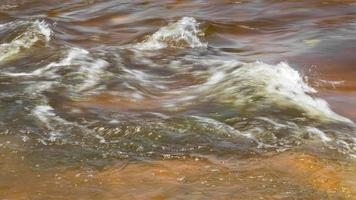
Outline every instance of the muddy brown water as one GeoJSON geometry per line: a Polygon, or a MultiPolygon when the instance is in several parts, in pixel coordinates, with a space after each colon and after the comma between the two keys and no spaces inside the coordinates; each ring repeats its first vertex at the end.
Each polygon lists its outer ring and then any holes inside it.
{"type": "Polygon", "coordinates": [[[0,199],[91,199],[96,200],[131,199],[356,199],[356,0],[293,1],[263,0],[240,1],[228,0],[193,1],[177,0],[158,1],[70,0],[19,0],[15,1],[1,0],[0,5],[0,199]]]}

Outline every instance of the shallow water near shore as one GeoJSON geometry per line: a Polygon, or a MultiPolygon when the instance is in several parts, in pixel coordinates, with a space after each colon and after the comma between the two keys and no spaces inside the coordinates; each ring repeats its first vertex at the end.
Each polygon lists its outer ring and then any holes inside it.
{"type": "Polygon", "coordinates": [[[59,1],[24,0],[20,1],[6,1],[0,5],[0,199],[353,199],[356,195],[356,57],[356,1],[214,1],[81,1],[77,0],[59,1]]]}

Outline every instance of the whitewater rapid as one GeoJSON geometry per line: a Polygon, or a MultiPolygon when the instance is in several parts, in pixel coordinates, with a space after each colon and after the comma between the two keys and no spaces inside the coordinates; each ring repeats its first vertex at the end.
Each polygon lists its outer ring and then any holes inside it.
{"type": "MultiPolygon", "coordinates": [[[[300,145],[306,136],[331,148],[353,155],[355,151],[355,125],[353,121],[334,112],[325,100],[317,96],[317,90],[309,85],[305,78],[286,62],[273,65],[258,61],[248,63],[226,56],[209,55],[208,43],[204,40],[204,31],[200,28],[201,23],[191,17],[185,17],[160,28],[155,32],[132,44],[108,48],[85,49],[77,46],[65,46],[57,60],[43,65],[31,71],[1,69],[1,77],[17,79],[19,84],[27,83],[24,92],[38,104],[31,106],[30,116],[37,118],[37,124],[42,124],[47,134],[49,143],[60,139],[69,142],[64,132],[78,130],[95,137],[103,143],[121,143],[120,139],[110,140],[110,135],[124,135],[121,125],[133,131],[129,135],[139,134],[140,130],[144,129],[164,137],[178,137],[171,133],[179,134],[183,139],[194,134],[201,135],[214,143],[213,147],[220,148],[226,143],[232,146],[238,145],[237,141],[243,138],[255,144],[255,148],[266,148],[285,149],[300,145]],[[107,92],[112,99],[106,100],[113,105],[111,109],[100,111],[96,119],[82,117],[78,119],[74,116],[93,111],[85,107],[93,101],[92,108],[101,104],[89,99],[107,92]],[[212,104],[226,107],[237,116],[230,119],[226,117],[215,118],[209,113],[198,114],[194,109],[204,104],[212,104]],[[154,58],[162,51],[175,49],[205,51],[205,54],[166,54],[162,60],[154,58]],[[49,103],[57,99],[51,99],[46,93],[60,93],[66,101],[57,108],[49,103]],[[178,120],[185,129],[175,129],[170,119],[178,120]],[[63,113],[66,107],[77,105],[74,112],[63,113]],[[330,124],[346,127],[339,130],[334,128],[330,124]],[[158,70],[166,71],[168,75],[159,75],[158,70]],[[128,65],[126,60],[133,60],[134,66],[128,65]],[[179,77],[187,77],[194,81],[189,82],[179,77]],[[146,120],[143,115],[150,115],[152,120],[146,120]],[[105,124],[98,127],[92,125],[97,123],[105,124]],[[69,122],[66,117],[72,118],[73,122],[69,122]],[[117,110],[119,114],[111,114],[117,110]],[[56,131],[61,128],[66,131],[56,131]],[[215,145],[215,140],[221,142],[215,145]],[[90,103],[81,105],[85,101],[90,103]],[[190,110],[194,114],[187,114],[190,110]]],[[[24,31],[5,43],[0,44],[0,62],[15,60],[19,54],[29,51],[40,42],[50,46],[52,31],[46,22],[37,20],[30,22],[20,22],[4,24],[1,28],[8,29],[24,26],[24,31]]],[[[155,144],[150,135],[142,135],[147,140],[155,144]]]]}

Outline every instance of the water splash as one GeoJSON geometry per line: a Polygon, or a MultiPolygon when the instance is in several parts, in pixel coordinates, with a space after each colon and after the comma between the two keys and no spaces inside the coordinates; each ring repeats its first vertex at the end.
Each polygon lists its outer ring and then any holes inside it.
{"type": "Polygon", "coordinates": [[[184,17],[176,22],[161,28],[142,42],[134,45],[133,48],[140,50],[156,50],[170,47],[177,48],[182,48],[186,47],[195,48],[200,48],[205,47],[208,45],[202,42],[199,37],[205,35],[199,28],[199,24],[194,18],[190,17],[184,17]]]}
{"type": "Polygon", "coordinates": [[[15,22],[2,25],[1,27],[24,26],[28,26],[24,32],[20,34],[11,41],[7,43],[0,44],[0,61],[6,60],[17,54],[22,51],[22,50],[31,48],[34,45],[39,41],[48,42],[50,39],[52,31],[51,30],[46,22],[37,20],[33,22],[24,22],[22,21],[14,23],[15,22]]]}
{"type": "Polygon", "coordinates": [[[76,70],[65,75],[73,81],[72,83],[78,83],[70,86],[74,91],[81,91],[86,90],[96,85],[108,72],[105,71],[105,68],[110,64],[104,60],[99,58],[97,59],[92,56],[89,51],[83,49],[77,48],[72,48],[69,52],[67,57],[62,61],[60,63],[62,62],[66,64],[66,66],[76,66],[76,70]]]}
{"type": "Polygon", "coordinates": [[[271,107],[275,106],[283,108],[293,108],[301,110],[303,115],[322,120],[333,120],[345,122],[353,124],[352,121],[333,112],[326,101],[320,98],[313,96],[317,91],[306,83],[297,71],[292,68],[286,63],[283,62],[276,65],[270,65],[262,62],[242,63],[237,61],[209,60],[201,61],[202,59],[194,61],[211,68],[208,74],[194,74],[197,76],[206,76],[206,82],[176,91],[170,91],[171,94],[183,96],[195,96],[195,98],[189,100],[198,100],[205,101],[205,99],[214,99],[223,103],[231,103],[238,107],[249,107],[250,110],[257,110],[262,109],[267,106],[271,107]]]}

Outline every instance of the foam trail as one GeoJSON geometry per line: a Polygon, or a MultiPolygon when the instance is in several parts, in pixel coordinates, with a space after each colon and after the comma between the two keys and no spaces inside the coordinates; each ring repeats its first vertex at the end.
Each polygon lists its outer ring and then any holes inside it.
{"type": "MultiPolygon", "coordinates": [[[[105,143],[105,138],[104,138],[87,128],[75,122],[70,122],[64,119],[57,115],[54,108],[47,104],[43,105],[39,105],[35,107],[32,111],[32,115],[36,117],[40,122],[44,124],[46,128],[50,130],[48,133],[48,137],[47,140],[53,142],[62,137],[66,134],[62,131],[57,131],[60,130],[59,126],[70,127],[77,127],[90,134],[94,137],[100,141],[98,142],[105,143]]],[[[46,145],[45,141],[41,140],[42,143],[46,145]]]]}
{"type": "Polygon", "coordinates": [[[81,66],[80,71],[80,73],[84,75],[83,83],[81,84],[77,87],[79,91],[82,91],[92,87],[96,85],[101,79],[100,75],[104,73],[103,69],[107,67],[109,63],[104,60],[98,59],[100,60],[94,61],[96,62],[91,63],[87,66],[81,66]]]}
{"type": "Polygon", "coordinates": [[[27,73],[17,73],[3,72],[4,75],[15,77],[41,77],[64,78],[54,73],[61,68],[75,66],[75,71],[68,74],[66,76],[76,80],[77,84],[67,86],[72,89],[78,91],[82,91],[94,86],[101,80],[103,75],[107,73],[103,70],[108,66],[108,62],[102,59],[96,59],[91,56],[89,51],[79,48],[71,48],[68,52],[65,58],[58,62],[53,62],[43,67],[27,73]]]}
{"type": "Polygon", "coordinates": [[[78,66],[77,71],[67,75],[71,77],[76,80],[80,80],[78,84],[74,85],[73,89],[78,91],[82,91],[90,88],[96,85],[108,72],[105,71],[105,69],[109,64],[108,62],[100,58],[96,59],[91,56],[89,52],[83,49],[76,48],[72,48],[64,62],[70,65],[78,66]]]}
{"type": "Polygon", "coordinates": [[[205,117],[195,116],[191,116],[194,118],[198,120],[199,122],[208,124],[213,125],[213,127],[219,130],[224,131],[227,133],[237,136],[242,135],[240,136],[244,136],[241,132],[230,126],[229,125],[211,118],[205,117]]]}
{"type": "MultiPolygon", "coordinates": [[[[32,110],[32,114],[47,127],[50,131],[49,133],[48,131],[48,140],[50,141],[54,141],[62,136],[62,133],[57,131],[54,125],[57,124],[70,125],[70,123],[69,123],[58,116],[56,115],[54,110],[51,106],[47,105],[38,105],[32,110]]],[[[46,144],[45,141],[41,141],[45,144],[46,144]]]]}
{"type": "Polygon", "coordinates": [[[190,17],[184,17],[176,22],[161,28],[142,42],[134,45],[133,48],[140,50],[156,50],[171,47],[180,48],[185,47],[196,48],[201,47],[205,47],[208,45],[200,41],[199,36],[204,34],[199,28],[199,24],[194,18],[190,17]]]}
{"type": "Polygon", "coordinates": [[[51,107],[46,105],[40,105],[42,106],[37,106],[33,109],[32,113],[42,122],[48,127],[49,127],[49,117],[54,117],[55,115],[53,111],[55,110],[51,107]]]}
{"type": "Polygon", "coordinates": [[[13,56],[19,53],[21,50],[30,48],[35,44],[40,41],[48,42],[50,39],[51,33],[52,31],[44,21],[39,21],[37,20],[33,22],[27,22],[9,23],[5,25],[2,26],[4,27],[13,26],[26,25],[28,26],[24,32],[11,41],[12,42],[0,44],[0,61],[2,61],[8,59],[13,56]]]}
{"type": "MultiPolygon", "coordinates": [[[[78,58],[81,58],[89,54],[89,52],[83,49],[75,48],[71,48],[73,49],[70,49],[66,57],[60,61],[58,62],[53,62],[49,64],[44,67],[37,69],[32,72],[25,73],[25,72],[20,73],[16,73],[4,72],[5,75],[14,77],[27,76],[38,76],[47,75],[46,72],[48,72],[52,69],[56,67],[67,66],[71,65],[74,60],[78,58]]],[[[53,72],[52,70],[52,74],[53,76],[53,72]]]]}

